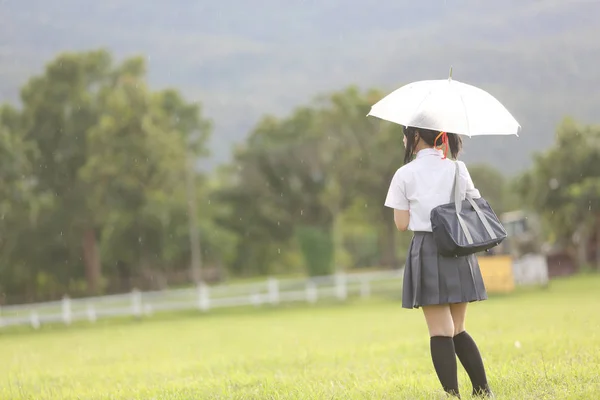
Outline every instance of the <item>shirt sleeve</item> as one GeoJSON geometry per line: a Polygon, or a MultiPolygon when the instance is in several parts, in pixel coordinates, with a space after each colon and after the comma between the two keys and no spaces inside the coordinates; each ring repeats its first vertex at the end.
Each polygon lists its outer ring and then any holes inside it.
{"type": "Polygon", "coordinates": [[[472,198],[474,199],[481,198],[481,195],[478,189],[477,190],[466,166],[463,162],[459,162],[461,172],[461,176],[463,176],[466,180],[466,194],[472,198]]]}
{"type": "Polygon", "coordinates": [[[403,170],[399,169],[395,174],[391,182],[384,205],[387,207],[399,210],[409,210],[409,201],[406,195],[406,185],[405,174],[403,170]]]}

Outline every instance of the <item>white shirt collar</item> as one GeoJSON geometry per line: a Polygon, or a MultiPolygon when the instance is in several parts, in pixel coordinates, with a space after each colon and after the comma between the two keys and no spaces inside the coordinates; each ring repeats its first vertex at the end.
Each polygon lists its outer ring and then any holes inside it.
{"type": "Polygon", "coordinates": [[[443,155],[443,151],[438,149],[430,148],[425,148],[427,149],[423,149],[418,152],[416,158],[420,158],[424,156],[433,155],[441,156],[443,155]]]}

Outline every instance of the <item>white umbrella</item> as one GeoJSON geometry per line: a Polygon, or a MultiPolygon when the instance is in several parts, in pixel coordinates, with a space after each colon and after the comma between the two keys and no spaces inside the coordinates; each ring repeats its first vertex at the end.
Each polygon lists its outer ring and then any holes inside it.
{"type": "Polygon", "coordinates": [[[469,136],[480,135],[518,135],[520,125],[505,107],[496,99],[484,90],[449,78],[442,80],[430,80],[415,82],[402,87],[394,91],[372,106],[368,116],[373,116],[405,126],[409,126],[443,132],[450,132],[469,136]]]}

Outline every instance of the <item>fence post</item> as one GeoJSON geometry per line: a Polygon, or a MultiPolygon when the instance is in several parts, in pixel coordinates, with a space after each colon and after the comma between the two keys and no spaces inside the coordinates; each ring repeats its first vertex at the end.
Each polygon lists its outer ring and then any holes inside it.
{"type": "Polygon", "coordinates": [[[65,325],[70,325],[72,321],[72,317],[71,300],[68,295],[65,295],[62,300],[62,318],[65,325]]]}
{"type": "Polygon", "coordinates": [[[318,296],[316,285],[310,278],[306,283],[306,296],[307,302],[311,303],[312,304],[316,302],[317,300],[317,294],[318,296]]]}
{"type": "Polygon", "coordinates": [[[361,282],[360,290],[360,294],[362,298],[369,298],[371,294],[371,288],[369,279],[363,278],[363,280],[361,282]]]}
{"type": "Polygon", "coordinates": [[[273,305],[275,305],[279,304],[279,281],[275,278],[269,278],[268,283],[269,302],[273,305]]]}
{"type": "Polygon", "coordinates": [[[341,272],[338,272],[335,276],[335,286],[336,296],[337,296],[339,300],[346,300],[347,298],[347,279],[345,273],[341,272]]]}
{"type": "Polygon", "coordinates": [[[141,317],[142,311],[141,305],[142,301],[141,297],[141,293],[138,289],[133,289],[131,293],[131,302],[132,312],[133,316],[137,317],[141,317]]]}
{"type": "Polygon", "coordinates": [[[198,304],[198,308],[203,311],[208,311],[210,307],[209,287],[203,282],[200,282],[197,286],[198,304]]]}
{"type": "Polygon", "coordinates": [[[88,320],[93,323],[96,322],[97,318],[96,312],[94,307],[93,304],[88,303],[86,309],[88,320]]]}
{"type": "Polygon", "coordinates": [[[40,322],[39,317],[36,311],[32,311],[30,316],[30,320],[31,326],[35,329],[39,329],[40,325],[40,322]]]}

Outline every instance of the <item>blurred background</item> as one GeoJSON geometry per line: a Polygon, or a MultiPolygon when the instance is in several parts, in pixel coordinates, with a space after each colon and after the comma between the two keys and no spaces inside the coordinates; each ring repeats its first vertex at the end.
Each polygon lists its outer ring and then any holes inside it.
{"type": "MultiPolygon", "coordinates": [[[[600,72],[596,62],[600,57],[600,1],[450,1],[298,0],[126,2],[114,0],[0,1],[0,6],[0,306],[124,293],[184,289],[244,281],[332,276],[357,272],[401,271],[411,235],[396,233],[391,210],[382,207],[391,178],[403,160],[401,127],[366,116],[372,104],[391,91],[414,80],[446,78],[451,65],[454,79],[481,87],[498,98],[524,127],[520,137],[466,139],[464,155],[475,183],[506,224],[510,238],[489,257],[509,257],[513,264],[532,254],[543,263],[541,275],[552,277],[600,267],[600,128],[598,122],[600,72]]],[[[272,301],[279,288],[271,280],[266,289],[272,301]]],[[[486,282],[493,286],[493,272],[486,282]]]]}

